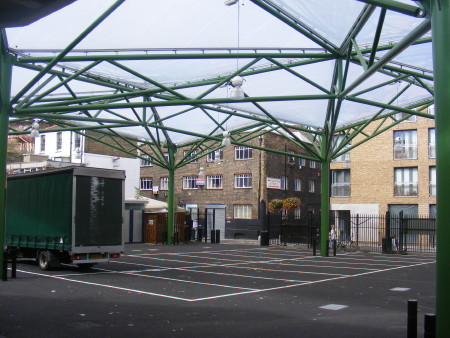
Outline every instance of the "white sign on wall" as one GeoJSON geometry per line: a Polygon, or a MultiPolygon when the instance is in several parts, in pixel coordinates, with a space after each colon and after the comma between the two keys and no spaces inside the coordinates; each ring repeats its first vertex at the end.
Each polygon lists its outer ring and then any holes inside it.
{"type": "Polygon", "coordinates": [[[267,177],[267,188],[274,189],[281,189],[281,180],[279,178],[275,178],[267,177]]]}

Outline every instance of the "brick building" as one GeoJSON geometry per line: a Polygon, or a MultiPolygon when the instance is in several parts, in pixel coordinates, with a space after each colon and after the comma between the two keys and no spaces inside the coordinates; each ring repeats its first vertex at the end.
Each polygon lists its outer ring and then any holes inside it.
{"type": "MultiPolygon", "coordinates": [[[[435,121],[422,117],[411,116],[391,129],[353,149],[348,153],[335,160],[331,165],[331,209],[336,217],[352,214],[384,214],[388,211],[397,215],[401,210],[406,215],[417,215],[435,217],[436,211],[436,178],[435,121]]],[[[375,122],[369,126],[370,131],[384,127],[375,122]]],[[[358,136],[353,142],[358,142],[362,136],[358,136]]],[[[402,118],[401,113],[396,118],[402,118]]]]}
{"type": "MultiPolygon", "coordinates": [[[[279,154],[266,152],[246,147],[232,145],[210,154],[186,165],[175,172],[175,204],[182,206],[191,212],[193,219],[197,218],[210,226],[211,222],[215,223],[215,228],[221,230],[221,238],[257,238],[261,227],[261,221],[259,217],[259,201],[267,202],[274,198],[299,197],[301,201],[301,207],[293,211],[298,219],[309,212],[320,213],[320,166],[315,162],[279,154]],[[220,158],[220,164],[216,164],[216,157],[220,158]]],[[[150,162],[142,161],[140,189],[143,196],[165,201],[167,197],[168,181],[168,173],[164,169],[150,164],[150,162]]],[[[269,133],[251,141],[253,145],[272,148],[283,152],[302,153],[296,146],[276,133],[269,133]]],[[[187,150],[181,147],[176,155],[178,159],[184,155],[187,150]]]]}

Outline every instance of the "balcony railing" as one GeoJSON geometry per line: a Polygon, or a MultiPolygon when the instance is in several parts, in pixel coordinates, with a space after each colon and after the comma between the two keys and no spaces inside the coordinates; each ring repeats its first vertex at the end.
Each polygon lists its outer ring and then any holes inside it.
{"type": "Polygon", "coordinates": [[[394,196],[396,197],[400,197],[405,196],[403,197],[417,196],[418,194],[418,184],[416,183],[396,183],[394,187],[394,196]]]}
{"type": "Polygon", "coordinates": [[[331,189],[331,196],[334,197],[350,197],[351,192],[351,188],[349,183],[333,183],[331,189]]]}
{"type": "Polygon", "coordinates": [[[395,145],[394,148],[394,159],[417,159],[417,145],[395,145]]]}

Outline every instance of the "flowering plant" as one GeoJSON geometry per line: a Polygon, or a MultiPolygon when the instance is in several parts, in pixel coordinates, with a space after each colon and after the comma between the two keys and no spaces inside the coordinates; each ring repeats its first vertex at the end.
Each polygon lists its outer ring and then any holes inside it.
{"type": "Polygon", "coordinates": [[[291,198],[287,198],[282,201],[283,202],[282,207],[285,210],[291,210],[299,207],[300,205],[300,199],[296,197],[289,197],[291,198]]]}
{"type": "Polygon", "coordinates": [[[278,210],[282,209],[283,205],[283,200],[277,199],[272,199],[268,204],[268,208],[269,212],[276,212],[278,210]]]}

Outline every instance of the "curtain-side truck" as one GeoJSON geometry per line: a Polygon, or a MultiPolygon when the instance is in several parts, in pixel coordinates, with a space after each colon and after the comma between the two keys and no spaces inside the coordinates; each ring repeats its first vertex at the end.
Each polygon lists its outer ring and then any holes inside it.
{"type": "Polygon", "coordinates": [[[46,270],[65,264],[75,264],[82,268],[89,268],[98,263],[108,261],[112,258],[118,258],[123,253],[124,247],[122,232],[124,201],[124,187],[125,173],[121,170],[117,170],[72,166],[58,169],[22,174],[9,175],[7,181],[6,214],[6,227],[5,242],[8,250],[17,250],[19,257],[36,259],[41,269],[46,270]]]}

